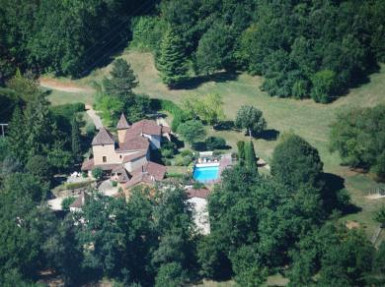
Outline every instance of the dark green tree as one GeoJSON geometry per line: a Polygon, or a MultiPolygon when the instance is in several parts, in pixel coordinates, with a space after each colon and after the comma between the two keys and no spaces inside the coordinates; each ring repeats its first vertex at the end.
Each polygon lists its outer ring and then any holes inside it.
{"type": "Polygon", "coordinates": [[[44,181],[49,180],[52,173],[51,167],[46,157],[41,155],[33,155],[35,156],[30,156],[26,164],[26,168],[28,172],[44,181]]]}
{"type": "Polygon", "coordinates": [[[245,142],[243,141],[238,141],[237,143],[238,153],[238,157],[240,165],[243,165],[245,162],[245,142]]]}
{"type": "Polygon", "coordinates": [[[200,39],[196,54],[197,64],[199,72],[206,74],[210,74],[215,72],[224,68],[228,68],[232,67],[233,47],[234,39],[231,32],[231,28],[224,23],[225,22],[214,22],[214,24],[200,39]]]}
{"type": "Polygon", "coordinates": [[[278,144],[273,153],[271,165],[271,172],[275,179],[283,183],[287,186],[296,191],[301,185],[306,184],[315,187],[319,187],[320,182],[323,171],[323,164],[320,158],[318,151],[302,138],[293,134],[289,134],[287,137],[283,138],[282,142],[278,144]]]}
{"type": "Polygon", "coordinates": [[[255,152],[254,145],[252,141],[249,141],[251,142],[245,144],[245,166],[251,170],[256,171],[257,169],[257,161],[255,152]]]}
{"type": "Polygon", "coordinates": [[[106,94],[111,97],[115,97],[124,100],[133,96],[133,89],[138,86],[138,81],[136,76],[129,63],[122,59],[118,59],[113,62],[113,66],[110,74],[110,78],[105,78],[103,81],[103,86],[106,94]]]}
{"type": "Polygon", "coordinates": [[[160,266],[158,273],[155,280],[155,287],[161,287],[165,286],[176,287],[182,286],[185,278],[185,272],[184,272],[180,263],[172,262],[171,263],[167,263],[160,266]]]}
{"type": "Polygon", "coordinates": [[[171,88],[175,87],[177,85],[187,78],[187,74],[188,68],[186,62],[186,57],[184,53],[184,49],[178,37],[172,30],[173,29],[168,29],[164,35],[160,47],[159,55],[157,58],[157,67],[161,74],[162,81],[166,84],[171,88]]]}
{"type": "Polygon", "coordinates": [[[48,238],[54,234],[56,223],[54,216],[47,208],[41,207],[37,207],[29,194],[21,194],[13,190],[2,190],[0,193],[0,207],[3,212],[0,216],[0,238],[2,243],[0,250],[0,283],[3,287],[12,285],[5,285],[4,282],[10,274],[18,274],[19,278],[26,280],[33,280],[38,272],[43,266],[44,258],[42,248],[48,238]]]}
{"type": "Polygon", "coordinates": [[[20,108],[16,106],[13,114],[12,119],[9,125],[9,131],[7,139],[9,143],[9,147],[10,151],[14,154],[14,156],[20,160],[25,160],[28,154],[28,151],[25,146],[25,134],[26,132],[24,128],[25,123],[24,120],[24,116],[20,108]]]}
{"type": "Polygon", "coordinates": [[[330,142],[331,150],[336,151],[340,154],[343,163],[355,167],[360,167],[367,170],[371,170],[376,173],[379,179],[383,178],[385,168],[384,153],[384,147],[383,143],[385,139],[384,127],[385,123],[385,106],[380,105],[373,108],[357,108],[338,114],[337,119],[331,124],[330,142]]]}
{"type": "Polygon", "coordinates": [[[75,161],[76,162],[81,162],[82,158],[81,140],[80,137],[80,131],[77,120],[76,116],[73,116],[71,123],[71,142],[72,154],[75,161]]]}
{"type": "Polygon", "coordinates": [[[237,113],[235,124],[238,128],[246,129],[246,131],[249,136],[256,135],[257,135],[263,131],[266,127],[266,122],[261,111],[256,108],[252,106],[241,106],[237,113]]]}

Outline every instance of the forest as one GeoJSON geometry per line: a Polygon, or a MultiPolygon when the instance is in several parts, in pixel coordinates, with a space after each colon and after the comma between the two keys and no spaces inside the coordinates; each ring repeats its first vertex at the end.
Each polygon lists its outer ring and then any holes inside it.
{"type": "Polygon", "coordinates": [[[156,58],[157,67],[162,74],[162,80],[172,88],[188,84],[189,79],[196,77],[209,77],[221,72],[232,73],[242,71],[266,77],[262,89],[276,97],[311,98],[316,102],[327,103],[346,93],[348,89],[366,81],[368,75],[378,69],[378,62],[385,60],[385,32],[383,16],[385,12],[385,3],[381,0],[360,1],[350,0],[279,1],[257,0],[210,0],[188,1],[178,0],[150,1],[94,0],[86,5],[81,1],[44,1],[21,2],[1,0],[0,11],[0,79],[3,83],[15,73],[17,68],[36,74],[47,72],[75,77],[81,77],[88,74],[96,67],[106,64],[114,53],[121,50],[128,44],[152,51],[156,58]]]}
{"type": "MultiPolygon", "coordinates": [[[[195,82],[209,81],[219,76],[231,79],[240,73],[263,76],[261,89],[272,97],[291,98],[299,106],[308,98],[306,109],[328,108],[348,91],[367,82],[385,60],[385,0],[242,0],[156,0],[141,1],[108,0],[22,1],[0,0],[0,122],[8,123],[5,137],[0,138],[0,286],[41,287],[44,272],[49,271],[66,286],[91,286],[105,280],[117,287],[173,287],[199,285],[209,280],[242,286],[266,286],[267,278],[278,275],[288,281],[285,286],[336,287],[385,286],[385,239],[377,245],[370,242],[366,227],[348,228],[342,218],[359,212],[361,207],[354,202],[343,178],[326,168],[325,152],[295,130],[281,132],[272,128],[263,108],[241,103],[231,119],[224,112],[224,98],[220,91],[199,97],[185,97],[179,103],[137,92],[136,88],[141,85],[130,62],[116,56],[127,48],[152,54],[160,79],[170,92],[191,88],[195,82]],[[166,113],[172,118],[171,129],[191,150],[178,151],[177,143],[170,142],[160,150],[159,161],[169,167],[172,158],[180,166],[192,164],[194,152],[202,145],[209,149],[228,149],[228,139],[212,135],[221,129],[229,130],[237,136],[232,152],[238,163],[222,173],[221,181],[213,186],[207,201],[211,232],[207,235],[197,233],[184,187],[192,181],[186,174],[152,187],[133,189],[129,199],[104,196],[95,189],[89,189],[90,198],[79,213],[69,212],[69,200],[63,204],[63,212],[54,212],[46,205],[53,188],[59,185],[59,177],[79,169],[84,159],[90,156],[89,146],[97,130],[84,119],[85,104],[77,101],[58,106],[50,102],[50,92],[40,88],[38,80],[41,75],[80,79],[111,63],[108,74],[93,83],[93,104],[106,126],[113,127],[123,112],[130,123],[146,118],[149,114],[166,113]],[[269,173],[257,164],[261,152],[255,146],[267,131],[278,134],[275,139],[266,139],[271,152],[269,173]]],[[[364,107],[354,106],[338,110],[328,126],[329,137],[321,139],[349,173],[359,170],[374,182],[385,182],[385,106],[375,103],[364,107]]],[[[385,207],[369,210],[371,221],[383,228],[385,224],[385,207]]],[[[229,104],[238,101],[235,94],[229,104]]]]}

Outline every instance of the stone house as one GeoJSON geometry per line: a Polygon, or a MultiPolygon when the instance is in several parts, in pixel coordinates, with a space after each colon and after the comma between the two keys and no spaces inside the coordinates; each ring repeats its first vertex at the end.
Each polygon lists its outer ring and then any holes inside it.
{"type": "Polygon", "coordinates": [[[161,143],[163,138],[170,140],[170,128],[159,125],[154,120],[142,120],[131,125],[127,121],[123,113],[117,125],[117,140],[115,140],[113,135],[105,128],[101,128],[92,141],[93,158],[84,162],[82,166],[82,171],[89,171],[97,167],[110,174],[115,179],[125,187],[132,187],[136,183],[152,181],[153,182],[161,180],[164,178],[166,171],[165,167],[151,161],[151,152],[161,148],[161,143]]]}

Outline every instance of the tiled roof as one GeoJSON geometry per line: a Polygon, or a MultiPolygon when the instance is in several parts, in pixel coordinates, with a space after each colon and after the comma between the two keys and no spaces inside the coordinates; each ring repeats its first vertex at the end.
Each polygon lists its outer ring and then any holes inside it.
{"type": "Polygon", "coordinates": [[[162,126],[162,134],[167,133],[171,133],[171,131],[170,127],[162,126]]]}
{"type": "Polygon", "coordinates": [[[117,129],[119,130],[126,129],[127,129],[131,126],[128,123],[126,118],[123,113],[122,113],[119,121],[117,125],[117,129]]]}
{"type": "Polygon", "coordinates": [[[143,134],[154,135],[158,135],[160,136],[162,132],[162,127],[156,124],[156,122],[152,120],[142,120],[140,121],[135,123],[131,126],[130,131],[132,133],[139,135],[143,133],[143,134]]]}
{"type": "Polygon", "coordinates": [[[147,154],[147,150],[141,150],[141,151],[128,155],[123,158],[123,163],[126,163],[131,161],[142,157],[146,155],[147,154]]]}
{"type": "Polygon", "coordinates": [[[97,165],[93,166],[101,169],[105,171],[111,171],[120,166],[120,164],[99,164],[101,165],[97,165]]]}
{"type": "Polygon", "coordinates": [[[208,189],[191,189],[187,190],[187,197],[190,198],[198,197],[199,198],[207,199],[208,196],[210,192],[208,189]]]}
{"type": "Polygon", "coordinates": [[[133,174],[133,177],[123,186],[126,188],[132,187],[138,184],[142,183],[149,184],[153,184],[154,182],[150,175],[143,173],[139,172],[141,173],[137,173],[133,174]]]}
{"type": "Polygon", "coordinates": [[[108,130],[103,127],[103,128],[100,129],[98,133],[94,138],[92,142],[92,145],[107,145],[116,144],[112,135],[108,130]]]}
{"type": "Polygon", "coordinates": [[[146,150],[148,149],[150,144],[148,139],[143,137],[139,135],[134,135],[130,133],[128,133],[127,132],[126,137],[123,143],[120,143],[120,148],[117,150],[115,151],[120,152],[130,150],[146,150]]]}
{"type": "Polygon", "coordinates": [[[125,186],[127,188],[134,186],[141,183],[149,184],[153,184],[155,181],[159,181],[163,179],[165,175],[166,171],[166,167],[162,165],[152,162],[148,162],[147,164],[132,172],[132,177],[129,182],[126,183],[125,186]]]}
{"type": "Polygon", "coordinates": [[[155,177],[156,180],[160,181],[160,180],[164,179],[167,170],[166,166],[155,163],[150,161],[144,168],[147,173],[155,177]]]}
{"type": "Polygon", "coordinates": [[[85,171],[92,170],[94,166],[94,159],[92,159],[84,161],[82,165],[81,170],[85,171]]]}
{"type": "Polygon", "coordinates": [[[117,175],[117,176],[116,180],[120,183],[124,183],[129,181],[129,176],[126,170],[123,166],[119,166],[112,170],[112,173],[116,173],[117,175]]]}

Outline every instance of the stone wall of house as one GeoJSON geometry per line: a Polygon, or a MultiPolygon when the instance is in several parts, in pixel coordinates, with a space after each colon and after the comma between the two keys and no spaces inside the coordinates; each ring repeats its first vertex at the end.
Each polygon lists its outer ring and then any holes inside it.
{"type": "Polygon", "coordinates": [[[142,157],[126,163],[124,165],[125,169],[129,172],[140,169],[143,165],[147,164],[147,157],[146,155],[142,157]]]}
{"type": "Polygon", "coordinates": [[[127,132],[127,130],[118,130],[118,137],[119,143],[123,143],[127,132]]]}
{"type": "Polygon", "coordinates": [[[115,146],[113,145],[96,145],[98,146],[93,146],[94,164],[96,165],[111,164],[121,163],[123,159],[120,159],[120,157],[115,151],[115,146]],[[106,161],[103,161],[103,157],[105,157],[106,161]]]}
{"type": "Polygon", "coordinates": [[[154,135],[150,135],[144,134],[142,135],[150,140],[151,148],[151,149],[155,150],[153,149],[160,149],[161,147],[161,136],[154,135]]]}

